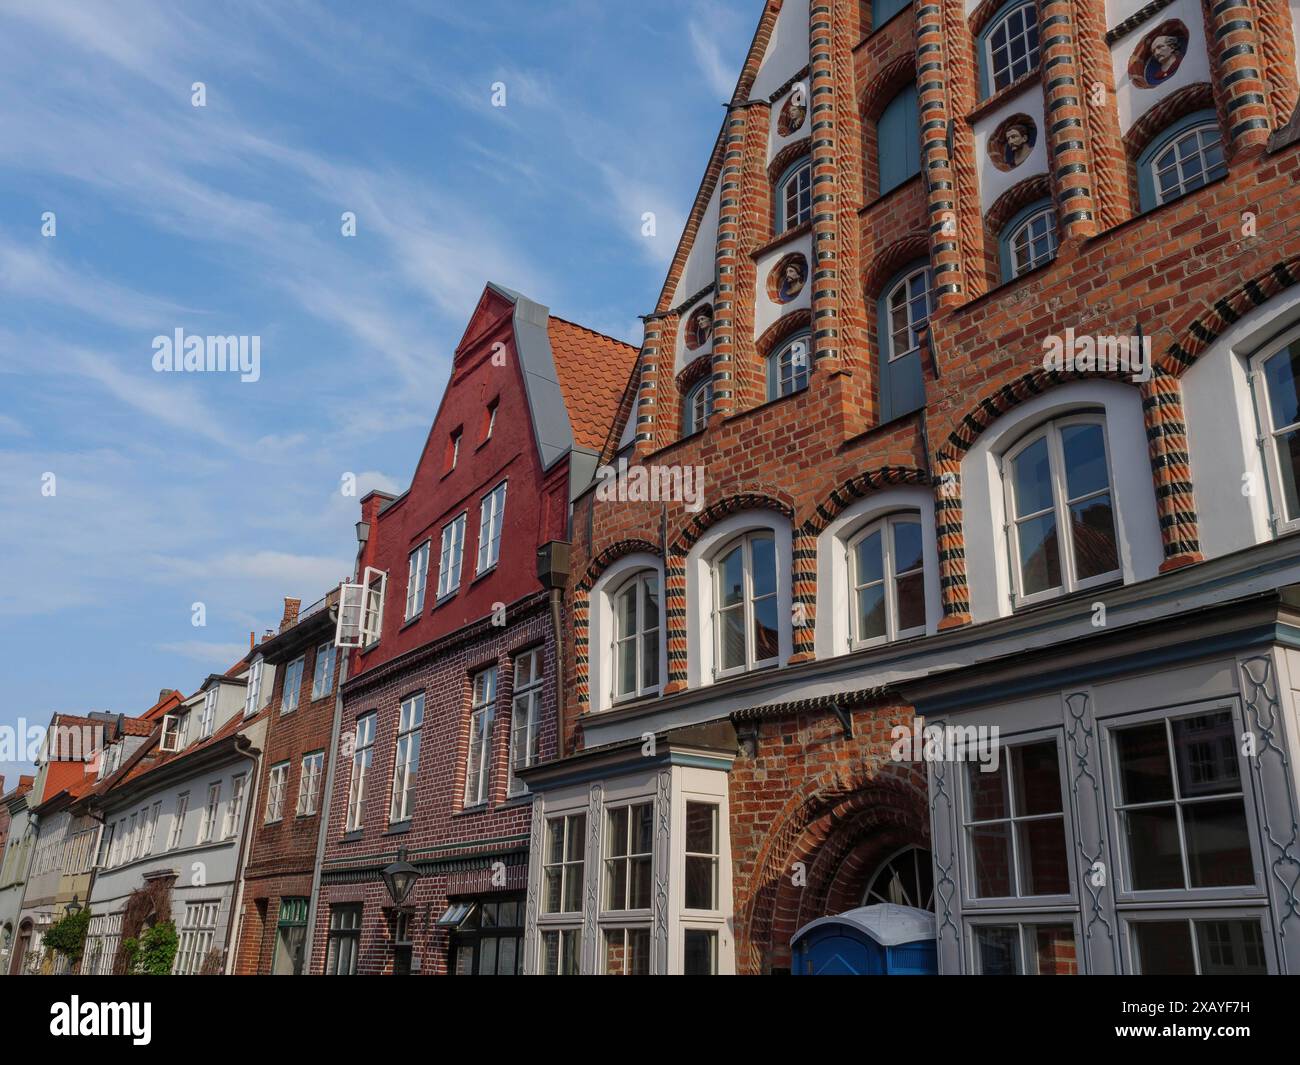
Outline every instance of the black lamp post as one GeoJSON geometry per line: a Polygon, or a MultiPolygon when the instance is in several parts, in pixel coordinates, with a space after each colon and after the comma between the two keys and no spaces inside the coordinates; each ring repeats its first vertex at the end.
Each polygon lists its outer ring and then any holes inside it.
{"type": "Polygon", "coordinates": [[[406,849],[402,847],[398,849],[397,860],[384,868],[382,874],[387,890],[395,905],[401,906],[409,895],[420,874],[416,868],[405,860],[406,849]]]}
{"type": "Polygon", "coordinates": [[[78,897],[74,892],[74,897],[65,907],[65,914],[70,917],[75,915],[80,912],[83,908],[78,901],[78,897]]]}

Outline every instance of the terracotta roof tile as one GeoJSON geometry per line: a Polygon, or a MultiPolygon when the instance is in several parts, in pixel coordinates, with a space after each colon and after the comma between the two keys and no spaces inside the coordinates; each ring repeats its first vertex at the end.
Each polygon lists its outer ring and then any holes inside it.
{"type": "Polygon", "coordinates": [[[602,450],[619,407],[638,348],[563,319],[552,316],[549,320],[548,331],[554,363],[567,408],[576,445],[598,453],[602,450]]]}

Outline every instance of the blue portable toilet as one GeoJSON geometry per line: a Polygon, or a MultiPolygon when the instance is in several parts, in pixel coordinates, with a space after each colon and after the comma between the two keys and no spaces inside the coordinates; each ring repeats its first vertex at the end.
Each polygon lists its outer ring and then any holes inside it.
{"type": "Polygon", "coordinates": [[[797,975],[937,975],[936,926],[934,914],[926,910],[894,904],[875,904],[815,920],[801,928],[792,939],[792,972],[797,975]]]}

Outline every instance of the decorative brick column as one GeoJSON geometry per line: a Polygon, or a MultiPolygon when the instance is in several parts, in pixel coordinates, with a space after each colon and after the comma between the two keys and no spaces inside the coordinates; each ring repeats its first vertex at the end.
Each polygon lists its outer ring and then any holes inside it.
{"type": "Polygon", "coordinates": [[[740,177],[740,224],[734,261],[731,322],[733,410],[742,410],[762,403],[766,398],[764,376],[760,369],[755,350],[755,305],[758,282],[756,263],[751,253],[770,240],[772,228],[772,192],[768,175],[767,160],[771,107],[766,101],[751,101],[746,107],[740,177]]]}
{"type": "Polygon", "coordinates": [[[965,299],[957,213],[956,176],[948,146],[950,109],[946,87],[943,8],[939,0],[924,0],[915,11],[918,45],[918,94],[921,141],[921,163],[927,191],[930,235],[930,260],[934,286],[934,300],[937,308],[958,305],[965,299]]]}
{"type": "Polygon", "coordinates": [[[942,450],[935,459],[935,518],[941,602],[943,616],[938,626],[940,631],[970,623],[971,619],[965,552],[961,490],[960,458],[942,450]]]}
{"type": "Polygon", "coordinates": [[[1179,380],[1157,365],[1149,381],[1142,385],[1144,418],[1157,499],[1157,510],[1165,558],[1159,569],[1163,572],[1201,561],[1198,526],[1179,380]]]}
{"type": "Polygon", "coordinates": [[[836,149],[837,75],[844,77],[844,65],[836,63],[833,53],[836,48],[832,0],[815,0],[809,14],[810,50],[809,78],[810,92],[812,189],[812,250],[811,275],[812,331],[811,340],[813,365],[837,365],[839,358],[839,281],[840,221],[837,205],[838,162],[836,149]]]}
{"type": "Polygon", "coordinates": [[[737,261],[739,252],[745,153],[747,110],[743,104],[729,107],[724,134],[723,162],[719,182],[719,214],[716,250],[716,282],[714,306],[713,345],[711,359],[713,382],[713,409],[719,418],[726,418],[736,411],[735,382],[736,289],[737,261]]]}
{"type": "Polygon", "coordinates": [[[1284,124],[1295,109],[1300,87],[1297,83],[1296,48],[1291,25],[1291,14],[1287,0],[1256,0],[1258,31],[1263,59],[1263,74],[1275,127],[1284,124]]]}
{"type": "Polygon", "coordinates": [[[1059,210],[1062,242],[1083,240],[1097,234],[1096,211],[1085,125],[1086,114],[1079,74],[1079,62],[1076,52],[1079,31],[1073,20],[1074,0],[1042,0],[1042,22],[1040,26],[1042,73],[1045,101],[1045,133],[1050,161],[1049,166],[1059,210]]]}
{"type": "Polygon", "coordinates": [[[646,425],[651,440],[644,450],[653,451],[669,445],[680,436],[681,405],[675,382],[679,325],[679,315],[671,311],[651,316],[646,323],[647,332],[646,347],[643,351],[643,368],[639,394],[648,400],[648,410],[652,420],[646,425]]]}
{"type": "Polygon", "coordinates": [[[636,387],[635,404],[632,413],[634,420],[634,448],[637,453],[644,453],[654,448],[654,431],[660,355],[664,333],[659,316],[650,316],[645,321],[645,336],[639,359],[639,381],[636,387]]]}
{"type": "Polygon", "coordinates": [[[792,530],[792,601],[793,605],[792,634],[793,640],[791,664],[815,659],[815,632],[817,589],[817,533],[806,523],[792,530]]]}
{"type": "Polygon", "coordinates": [[[1095,224],[1098,232],[1118,225],[1133,214],[1128,177],[1128,158],[1124,147],[1115,100],[1115,76],[1106,36],[1106,10],[1104,0],[1080,0],[1074,9],[1077,26],[1077,55],[1078,89],[1082,97],[1088,153],[1092,168],[1092,196],[1096,215],[1095,224]]]}
{"type": "Polygon", "coordinates": [[[688,680],[688,647],[686,617],[687,608],[686,591],[686,554],[677,548],[670,548],[665,557],[665,614],[667,630],[667,682],[664,689],[665,695],[686,689],[688,680]]]}
{"type": "Polygon", "coordinates": [[[1227,153],[1231,159],[1265,150],[1271,128],[1268,103],[1262,70],[1262,58],[1254,11],[1246,0],[1212,0],[1206,23],[1214,86],[1227,121],[1227,153]]]}

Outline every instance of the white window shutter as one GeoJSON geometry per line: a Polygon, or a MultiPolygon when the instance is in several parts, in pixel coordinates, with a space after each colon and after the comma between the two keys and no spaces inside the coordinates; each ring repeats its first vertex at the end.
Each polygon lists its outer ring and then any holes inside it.
{"type": "Polygon", "coordinates": [[[349,583],[341,583],[335,638],[334,643],[336,647],[362,647],[361,627],[363,606],[366,598],[366,588],[363,584],[349,583]]]}

